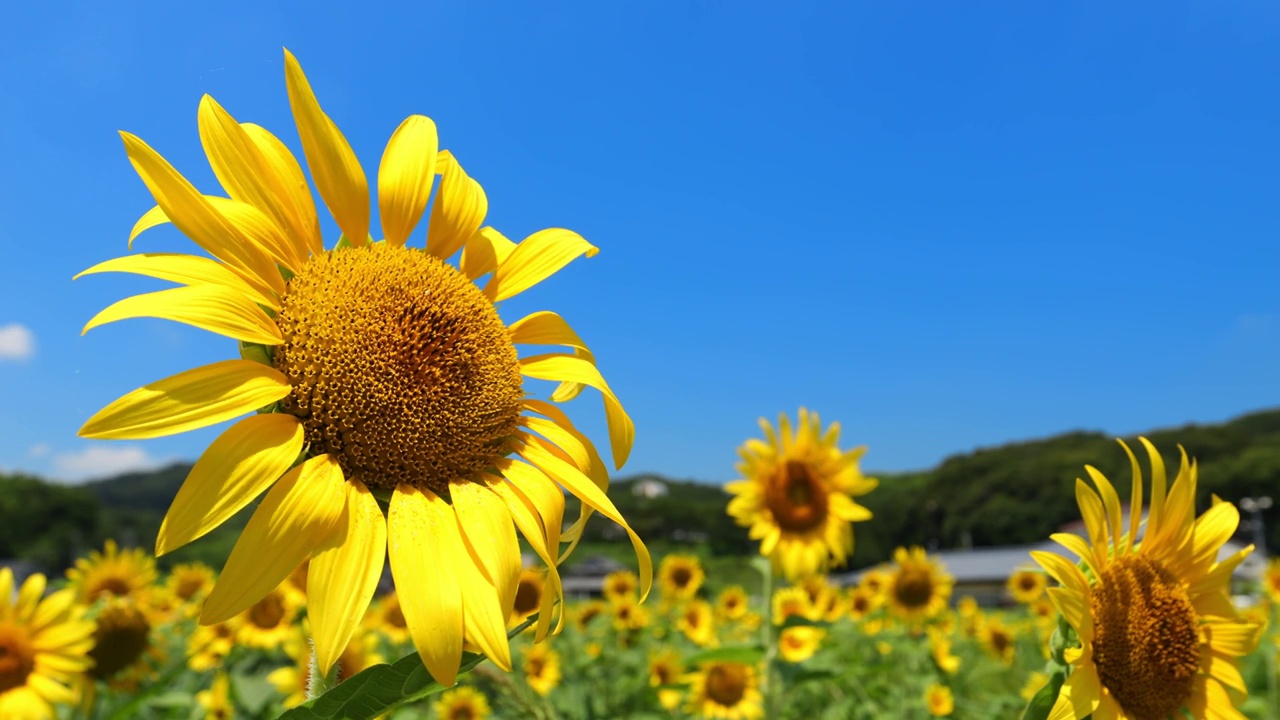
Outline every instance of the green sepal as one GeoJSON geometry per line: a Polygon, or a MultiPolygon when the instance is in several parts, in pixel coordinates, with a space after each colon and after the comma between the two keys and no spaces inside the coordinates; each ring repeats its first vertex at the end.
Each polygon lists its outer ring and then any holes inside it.
{"type": "Polygon", "coordinates": [[[1066,668],[1058,665],[1050,675],[1048,683],[1035,694],[1022,715],[1022,720],[1046,720],[1057,700],[1066,676],[1066,668]]]}

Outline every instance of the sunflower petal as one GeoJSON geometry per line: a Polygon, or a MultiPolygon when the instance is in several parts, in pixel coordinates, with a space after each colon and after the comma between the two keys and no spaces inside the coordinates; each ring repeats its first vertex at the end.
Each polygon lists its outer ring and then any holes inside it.
{"type": "Polygon", "coordinates": [[[281,203],[281,207],[289,216],[288,222],[283,226],[288,228],[291,234],[301,239],[302,245],[313,254],[318,255],[323,252],[323,243],[313,196],[300,165],[295,157],[279,139],[262,127],[251,123],[242,123],[241,126],[258,148],[271,177],[276,199],[281,203]]]}
{"type": "Polygon", "coordinates": [[[336,461],[328,454],[309,459],[286,474],[271,488],[253,514],[232,550],[216,583],[206,600],[200,616],[200,624],[207,625],[225,621],[245,610],[273,590],[308,557],[329,547],[338,533],[346,503],[343,475],[336,461]]]}
{"type": "Polygon", "coordinates": [[[1112,542],[1119,548],[1123,534],[1121,504],[1119,497],[1112,483],[1099,470],[1087,464],[1084,468],[1094,482],[1102,501],[1108,528],[1112,542]]]}
{"type": "Polygon", "coordinates": [[[1164,506],[1166,498],[1167,478],[1163,459],[1152,443],[1144,437],[1140,437],[1139,440],[1146,450],[1149,458],[1152,470],[1151,493],[1147,524],[1147,537],[1155,534],[1162,523],[1164,506]]]}
{"type": "Polygon", "coordinates": [[[460,260],[460,269],[468,279],[473,280],[493,271],[509,256],[517,245],[492,227],[482,227],[465,244],[460,260]]]}
{"type": "Polygon", "coordinates": [[[508,672],[512,670],[510,650],[506,630],[506,621],[510,613],[503,611],[497,589],[484,575],[481,566],[482,561],[475,555],[474,548],[464,543],[462,554],[454,560],[458,575],[464,615],[464,640],[474,645],[500,668],[508,672]]]}
{"type": "Polygon", "coordinates": [[[554,274],[580,255],[592,258],[599,250],[579,235],[568,230],[552,228],[534,233],[518,244],[504,262],[499,265],[484,289],[485,295],[495,302],[510,298],[530,288],[554,274]]]}
{"type": "Polygon", "coordinates": [[[288,395],[291,389],[288,379],[273,368],[248,360],[227,360],[185,371],[142,387],[116,400],[90,418],[78,432],[79,437],[94,439],[145,439],[175,434],[219,423],[261,408],[288,395]]]}
{"type": "Polygon", "coordinates": [[[258,296],[247,283],[223,264],[215,260],[195,255],[172,253],[142,253],[115,258],[99,263],[77,274],[72,280],[88,275],[107,272],[120,272],[140,275],[187,285],[215,285],[234,290],[256,301],[258,296]]]}
{"type": "Polygon", "coordinates": [[[269,256],[272,261],[296,273],[305,261],[305,249],[290,239],[282,227],[260,209],[248,203],[233,199],[216,196],[205,196],[215,209],[245,237],[269,256]]]}
{"type": "Polygon", "coordinates": [[[389,140],[381,160],[378,179],[378,197],[381,221],[386,242],[396,246],[403,246],[423,215],[429,201],[437,165],[438,139],[436,124],[429,118],[421,115],[412,115],[403,121],[389,140]]]}
{"type": "Polygon", "coordinates": [[[560,354],[549,354],[529,357],[520,360],[521,371],[524,376],[545,380],[579,382],[599,390],[603,395],[615,468],[621,469],[628,458],[634,438],[634,425],[598,370],[592,363],[575,356],[560,354]]]}
{"type": "Polygon", "coordinates": [[[346,647],[366,611],[375,592],[384,566],[387,550],[387,532],[386,521],[376,500],[363,483],[354,479],[346,483],[346,502],[345,525],[340,528],[341,539],[335,545],[312,556],[308,572],[309,615],[320,672],[327,673],[346,647]]]}
{"type": "Polygon", "coordinates": [[[565,502],[563,490],[540,469],[532,465],[502,457],[494,464],[501,473],[521,495],[528,499],[540,516],[545,531],[544,540],[549,550],[556,553],[559,548],[565,502]]]}
{"type": "Polygon", "coordinates": [[[161,156],[140,139],[126,132],[121,132],[127,154],[135,169],[167,216],[180,231],[208,252],[232,267],[270,302],[276,302],[270,293],[283,294],[285,289],[283,278],[263,250],[241,235],[235,226],[226,220],[201,193],[161,156]]]}
{"type": "Polygon", "coordinates": [[[428,228],[427,252],[443,260],[448,259],[473,237],[483,222],[487,211],[487,198],[480,184],[468,176],[448,150],[440,152],[437,167],[442,177],[433,206],[428,228]]]}
{"type": "Polygon", "coordinates": [[[505,503],[486,485],[469,481],[451,483],[450,492],[464,541],[480,563],[480,569],[497,591],[503,618],[508,616],[513,606],[521,570],[521,557],[512,517],[505,503]]]}
{"type": "Polygon", "coordinates": [[[1248,690],[1247,686],[1240,671],[1233,660],[1214,651],[1211,646],[1206,645],[1201,647],[1200,658],[1200,667],[1201,671],[1231,689],[1243,694],[1247,694],[1248,690]]]}
{"type": "Polygon", "coordinates": [[[1075,488],[1076,492],[1076,497],[1089,538],[1089,543],[1093,550],[1093,556],[1096,562],[1095,567],[1103,566],[1108,552],[1108,535],[1106,517],[1102,502],[1098,495],[1081,480],[1077,479],[1075,488]]]}
{"type": "Polygon", "coordinates": [[[255,303],[240,292],[221,285],[191,285],[128,297],[109,306],[94,316],[82,329],[82,335],[95,327],[125,319],[148,317],[171,320],[241,341],[266,345],[278,345],[284,341],[273,320],[255,303]]]}
{"type": "Polygon", "coordinates": [[[370,205],[367,179],[354,152],[339,129],[321,108],[302,69],[293,55],[285,50],[286,80],[290,103],[308,165],[311,170],[315,185],[343,234],[354,245],[358,247],[365,245],[369,235],[370,205]]]}
{"type": "Polygon", "coordinates": [[[462,578],[456,564],[466,553],[452,508],[431,491],[402,484],[393,493],[388,516],[389,558],[401,606],[410,634],[426,668],[435,680],[446,687],[454,685],[460,664],[464,631],[464,615],[460,585],[462,578]]]}
{"type": "Polygon", "coordinates": [[[304,440],[303,426],[293,416],[273,413],[250,416],[238,422],[213,441],[192,468],[175,497],[163,521],[157,537],[156,556],[161,556],[202,536],[219,526],[253,500],[290,468],[302,449],[304,440]]]}
{"type": "MultiPolygon", "coordinates": [[[[543,603],[535,630],[535,642],[541,642],[549,630],[552,617],[550,610],[553,604],[563,598],[563,588],[556,564],[556,558],[546,543],[546,534],[540,514],[530,499],[518,491],[509,483],[496,478],[497,482],[492,482],[489,486],[497,496],[503,500],[516,526],[524,536],[531,547],[548,569],[547,584],[550,591],[544,593],[543,603]]],[[[560,618],[563,623],[562,612],[560,618]]]]}
{"type": "Polygon", "coordinates": [[[561,345],[590,351],[588,347],[561,316],[551,311],[539,311],[527,316],[509,326],[508,331],[511,342],[517,344],[552,345],[561,345]]]}
{"type": "Polygon", "coordinates": [[[132,250],[132,245],[137,236],[143,232],[159,225],[170,223],[169,219],[162,209],[157,205],[149,210],[140,217],[131,230],[128,240],[127,246],[129,250],[132,250]]]}
{"type": "Polygon", "coordinates": [[[1202,626],[1207,640],[1206,644],[1219,654],[1229,657],[1241,657],[1254,651],[1262,639],[1265,625],[1239,622],[1208,622],[1202,626]]]}

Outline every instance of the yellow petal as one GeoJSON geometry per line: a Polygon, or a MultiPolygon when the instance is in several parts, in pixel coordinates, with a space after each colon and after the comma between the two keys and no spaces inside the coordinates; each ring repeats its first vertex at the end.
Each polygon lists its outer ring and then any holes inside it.
{"type": "MultiPolygon", "coordinates": [[[[240,277],[218,261],[196,255],[169,253],[142,253],[107,260],[77,274],[73,279],[78,279],[82,276],[106,272],[120,272],[140,275],[187,285],[216,285],[237,291],[257,302],[259,297],[240,277]]],[[[277,304],[273,309],[279,309],[277,304]]]]}
{"type": "Polygon", "coordinates": [[[1130,506],[1130,519],[1127,544],[1121,551],[1123,553],[1129,546],[1137,545],[1143,513],[1143,482],[1141,470],[1136,457],[1130,448],[1122,440],[1118,440],[1130,461],[1131,469],[1132,489],[1130,506]]]}
{"type": "Polygon", "coordinates": [[[480,563],[479,567],[497,592],[504,620],[509,615],[513,606],[521,570],[521,556],[512,518],[505,503],[486,485],[469,481],[460,481],[449,485],[453,508],[458,517],[463,539],[480,563]]]}
{"type": "Polygon", "coordinates": [[[502,458],[494,462],[497,468],[519,493],[529,500],[540,516],[545,531],[544,540],[550,551],[556,552],[559,548],[565,502],[563,490],[540,469],[532,465],[507,458],[502,458]]]}
{"type": "Polygon", "coordinates": [[[1233,660],[1217,653],[1211,646],[1206,645],[1201,647],[1200,658],[1200,670],[1224,685],[1242,694],[1247,694],[1248,689],[1240,671],[1233,660]]]}
{"type": "Polygon", "coordinates": [[[1047,573],[1061,584],[1078,594],[1086,591],[1088,587],[1088,581],[1076,565],[1067,559],[1055,553],[1043,551],[1032,551],[1030,554],[1033,560],[1045,569],[1047,573]]]}
{"type": "Polygon", "coordinates": [[[285,53],[286,79],[290,103],[304,151],[316,187],[345,237],[356,247],[363,246],[369,237],[370,206],[367,180],[354,152],[336,125],[322,110],[312,91],[308,81],[296,59],[286,49],[285,53]]]}
{"type": "MultiPolygon", "coordinates": [[[[552,617],[551,609],[556,601],[563,600],[563,588],[556,565],[557,561],[556,556],[546,543],[546,533],[540,513],[531,500],[509,483],[499,480],[498,482],[492,482],[489,486],[495,494],[503,500],[516,526],[528,541],[530,546],[548,569],[547,582],[539,617],[535,631],[535,642],[541,642],[549,630],[552,617]]],[[[563,613],[559,617],[563,622],[563,613]]]]}
{"type": "Polygon", "coordinates": [[[1063,588],[1055,587],[1046,590],[1052,603],[1085,641],[1093,638],[1092,616],[1085,600],[1081,595],[1067,590],[1063,588]]]}
{"type": "Polygon", "coordinates": [[[402,483],[393,493],[388,516],[388,546],[390,563],[402,611],[414,644],[431,676],[442,685],[453,686],[460,665],[464,632],[461,581],[457,564],[467,553],[458,529],[456,517],[451,507],[428,489],[420,490],[402,483]]]}
{"type": "Polygon", "coordinates": [[[468,279],[473,280],[496,269],[510,254],[517,245],[491,227],[482,227],[465,244],[460,261],[460,269],[468,279]]]}
{"type": "Polygon", "coordinates": [[[1216,652],[1228,657],[1241,657],[1252,652],[1258,647],[1265,629],[1264,625],[1235,622],[1209,622],[1202,626],[1208,645],[1216,652]]]}
{"type": "Polygon", "coordinates": [[[276,198],[290,217],[287,226],[291,234],[301,239],[303,245],[313,254],[323,253],[323,244],[316,209],[310,187],[296,158],[280,140],[264,128],[251,123],[242,123],[241,126],[258,148],[273,180],[272,185],[276,190],[276,198]]]}
{"type": "Polygon", "coordinates": [[[376,500],[364,484],[353,479],[346,486],[347,512],[335,546],[312,555],[308,573],[308,610],[317,658],[321,672],[326,674],[342,653],[365,614],[381,576],[387,551],[387,534],[386,521],[376,500]]]}
{"type": "Polygon", "coordinates": [[[438,167],[442,177],[433,206],[428,228],[427,252],[443,260],[448,259],[472,238],[483,222],[487,211],[487,198],[480,184],[469,177],[448,151],[440,151],[438,167]]]}
{"type": "Polygon", "coordinates": [[[581,470],[586,473],[591,469],[591,458],[585,445],[575,436],[552,421],[534,416],[522,416],[518,422],[531,430],[540,434],[565,453],[568,458],[581,470]]]}
{"type": "Polygon", "coordinates": [[[281,230],[280,237],[285,243],[278,249],[294,264],[288,265],[296,270],[308,252],[304,236],[297,235],[295,231],[291,199],[283,190],[275,172],[276,168],[242,126],[210,96],[206,95],[201,100],[198,115],[199,132],[202,144],[214,173],[229,196],[237,201],[248,204],[270,218],[272,225],[281,230]]]}
{"type": "Polygon", "coordinates": [[[94,439],[145,439],[175,434],[219,423],[266,406],[288,395],[291,389],[287,378],[274,369],[250,360],[226,360],[186,371],[142,387],[116,400],[90,418],[79,431],[78,436],[94,439]]]}
{"type": "Polygon", "coordinates": [[[1209,569],[1216,560],[1219,551],[1228,540],[1233,537],[1239,525],[1239,512],[1231,503],[1221,503],[1210,508],[1195,522],[1190,555],[1178,559],[1189,567],[1189,577],[1199,577],[1209,569]]]}
{"type": "Polygon", "coordinates": [[[238,422],[215,439],[196,462],[175,497],[163,521],[157,537],[156,556],[161,556],[198,538],[220,525],[256,498],[287,471],[297,458],[303,447],[304,435],[301,423],[292,415],[270,413],[250,416],[238,422]]]}
{"type": "Polygon", "coordinates": [[[289,238],[284,229],[271,218],[255,206],[233,199],[214,196],[205,197],[219,213],[252,243],[263,250],[274,262],[296,273],[305,261],[305,249],[289,238]]]}
{"type": "Polygon", "coordinates": [[[474,549],[468,546],[456,560],[457,569],[464,613],[464,639],[475,646],[501,669],[510,672],[512,668],[510,652],[506,631],[506,620],[511,612],[503,612],[497,590],[481,571],[481,561],[474,553],[474,549]]]}
{"type": "Polygon", "coordinates": [[[413,115],[405,119],[389,140],[380,164],[378,180],[378,195],[380,214],[385,240],[392,245],[400,246],[404,244],[421,218],[429,201],[436,168],[438,145],[437,127],[431,119],[421,115],[413,115]]]}
{"type": "Polygon", "coordinates": [[[1094,482],[1102,501],[1107,521],[1107,526],[1112,540],[1119,549],[1123,533],[1121,505],[1118,495],[1110,481],[1099,470],[1086,464],[1086,471],[1094,482]]]}
{"type": "Polygon", "coordinates": [[[568,230],[552,228],[537,232],[520,242],[507,258],[496,270],[484,289],[485,295],[495,302],[512,297],[549,277],[580,255],[593,256],[599,251],[579,235],[568,230]]]}
{"type": "Polygon", "coordinates": [[[1108,552],[1108,538],[1105,513],[1101,500],[1098,495],[1081,480],[1077,479],[1076,486],[1076,497],[1089,538],[1089,543],[1093,550],[1096,568],[1102,566],[1105,562],[1108,552]]]}
{"type": "Polygon", "coordinates": [[[1166,495],[1167,479],[1163,460],[1158,451],[1151,442],[1144,437],[1140,437],[1139,440],[1146,450],[1152,467],[1151,497],[1147,523],[1147,536],[1152,536],[1162,523],[1163,511],[1166,495]]]}
{"type": "Polygon", "coordinates": [[[283,476],[268,492],[250,519],[231,552],[217,582],[206,600],[200,616],[201,625],[209,625],[228,620],[254,604],[275,588],[308,557],[329,547],[338,533],[346,504],[345,482],[340,467],[330,455],[322,455],[306,461],[283,476]]]}
{"type": "Polygon", "coordinates": [[[627,533],[631,541],[639,563],[642,601],[647,595],[652,581],[652,563],[650,555],[642,540],[632,529],[604,492],[574,466],[556,457],[543,446],[538,438],[530,438],[531,442],[526,443],[516,453],[536,466],[582,501],[622,527],[627,533]]]}
{"type": "Polygon", "coordinates": [[[634,438],[634,425],[616,397],[593,364],[575,356],[559,354],[549,354],[520,359],[522,375],[538,379],[577,382],[598,389],[603,395],[615,468],[620,469],[625,463],[629,455],[634,438]]]}
{"type": "Polygon", "coordinates": [[[129,297],[112,304],[95,315],[82,329],[82,335],[91,329],[108,323],[130,318],[149,317],[176,321],[241,341],[266,345],[277,345],[283,342],[280,332],[273,321],[257,304],[240,292],[224,286],[203,284],[175,288],[129,297]]]}
{"type": "Polygon", "coordinates": [[[76,603],[75,591],[67,588],[51,594],[39,603],[31,620],[31,631],[43,635],[42,630],[51,625],[65,623],[68,613],[76,603]]]}
{"type": "Polygon", "coordinates": [[[129,159],[165,214],[180,231],[212,255],[227,263],[251,285],[271,301],[271,293],[282,295],[285,289],[283,278],[264,251],[251,243],[195,188],[162,157],[140,139],[128,133],[121,132],[129,159]]]}
{"type": "Polygon", "coordinates": [[[132,245],[137,236],[143,232],[159,225],[169,223],[169,219],[161,207],[155,206],[144,214],[135,224],[130,233],[127,246],[129,250],[132,250],[132,245]]]}
{"type": "MultiPolygon", "coordinates": [[[[44,594],[47,584],[47,578],[42,574],[36,573],[27,577],[20,589],[14,610],[14,615],[23,623],[29,621],[44,594]]],[[[0,597],[8,599],[10,595],[6,594],[0,597]]]]}
{"type": "Polygon", "coordinates": [[[514,344],[562,345],[589,351],[586,345],[562,317],[551,311],[539,311],[531,314],[512,324],[508,329],[509,338],[514,344]]]}

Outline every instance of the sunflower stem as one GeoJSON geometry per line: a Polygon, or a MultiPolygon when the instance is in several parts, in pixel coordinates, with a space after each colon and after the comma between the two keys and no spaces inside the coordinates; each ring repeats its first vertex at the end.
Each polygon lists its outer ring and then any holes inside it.
{"type": "Polygon", "coordinates": [[[308,701],[317,698],[336,686],[339,668],[336,662],[327,674],[319,672],[318,659],[313,640],[312,645],[308,677],[309,677],[307,692],[308,701]]]}
{"type": "Polygon", "coordinates": [[[774,669],[776,663],[778,632],[774,625],[772,614],[773,578],[772,564],[767,560],[758,558],[755,564],[762,576],[763,610],[762,639],[765,650],[764,665],[761,681],[761,692],[764,698],[765,716],[769,718],[776,718],[776,701],[780,691],[774,669]]]}

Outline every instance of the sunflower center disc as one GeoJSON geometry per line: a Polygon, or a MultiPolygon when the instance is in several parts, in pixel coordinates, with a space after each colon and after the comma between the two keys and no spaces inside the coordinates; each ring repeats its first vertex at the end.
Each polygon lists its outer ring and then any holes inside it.
{"type": "Polygon", "coordinates": [[[1115,561],[1101,573],[1091,600],[1095,631],[1093,655],[1102,684],[1119,703],[1126,716],[1139,720],[1154,720],[1167,717],[1182,708],[1191,695],[1200,657],[1197,615],[1186,592],[1169,571],[1140,555],[1126,555],[1115,561]]]}
{"type": "Polygon", "coordinates": [[[513,611],[523,616],[531,614],[539,609],[542,598],[541,588],[534,581],[522,580],[517,585],[513,611]]]}
{"type": "Polygon", "coordinates": [[[150,623],[142,612],[131,604],[113,604],[105,607],[97,619],[97,624],[94,634],[94,646],[89,655],[95,663],[89,674],[98,679],[109,679],[138,660],[149,647],[150,623]]]}
{"type": "Polygon", "coordinates": [[[0,628],[0,694],[12,689],[23,686],[34,669],[34,653],[27,630],[16,625],[2,624],[0,628]]]}
{"type": "Polygon", "coordinates": [[[705,688],[706,696],[717,704],[727,707],[734,707],[744,698],[747,687],[747,680],[746,669],[742,666],[723,664],[716,664],[707,672],[705,688]]]}
{"type": "Polygon", "coordinates": [[[524,392],[516,352],[492,303],[461,272],[422,251],[379,244],[335,251],[315,257],[290,280],[277,321],[285,342],[275,349],[274,364],[289,380],[293,389],[280,408],[302,420],[312,456],[327,452],[335,458],[347,476],[374,485],[392,489],[402,482],[446,494],[448,482],[488,468],[505,453],[504,442],[515,434],[524,392]]]}
{"type": "Polygon", "coordinates": [[[892,590],[899,603],[909,609],[916,609],[925,607],[933,597],[933,582],[929,570],[915,567],[903,567],[899,572],[892,590]]]}
{"type": "Polygon", "coordinates": [[[277,591],[264,596],[261,600],[250,607],[247,618],[254,626],[264,629],[274,629],[285,619],[286,611],[284,604],[277,591]]]}
{"type": "Polygon", "coordinates": [[[807,463],[791,460],[778,469],[777,475],[770,481],[766,493],[766,502],[777,524],[781,529],[792,532],[806,532],[821,526],[828,516],[828,492],[811,471],[807,463]]]}

